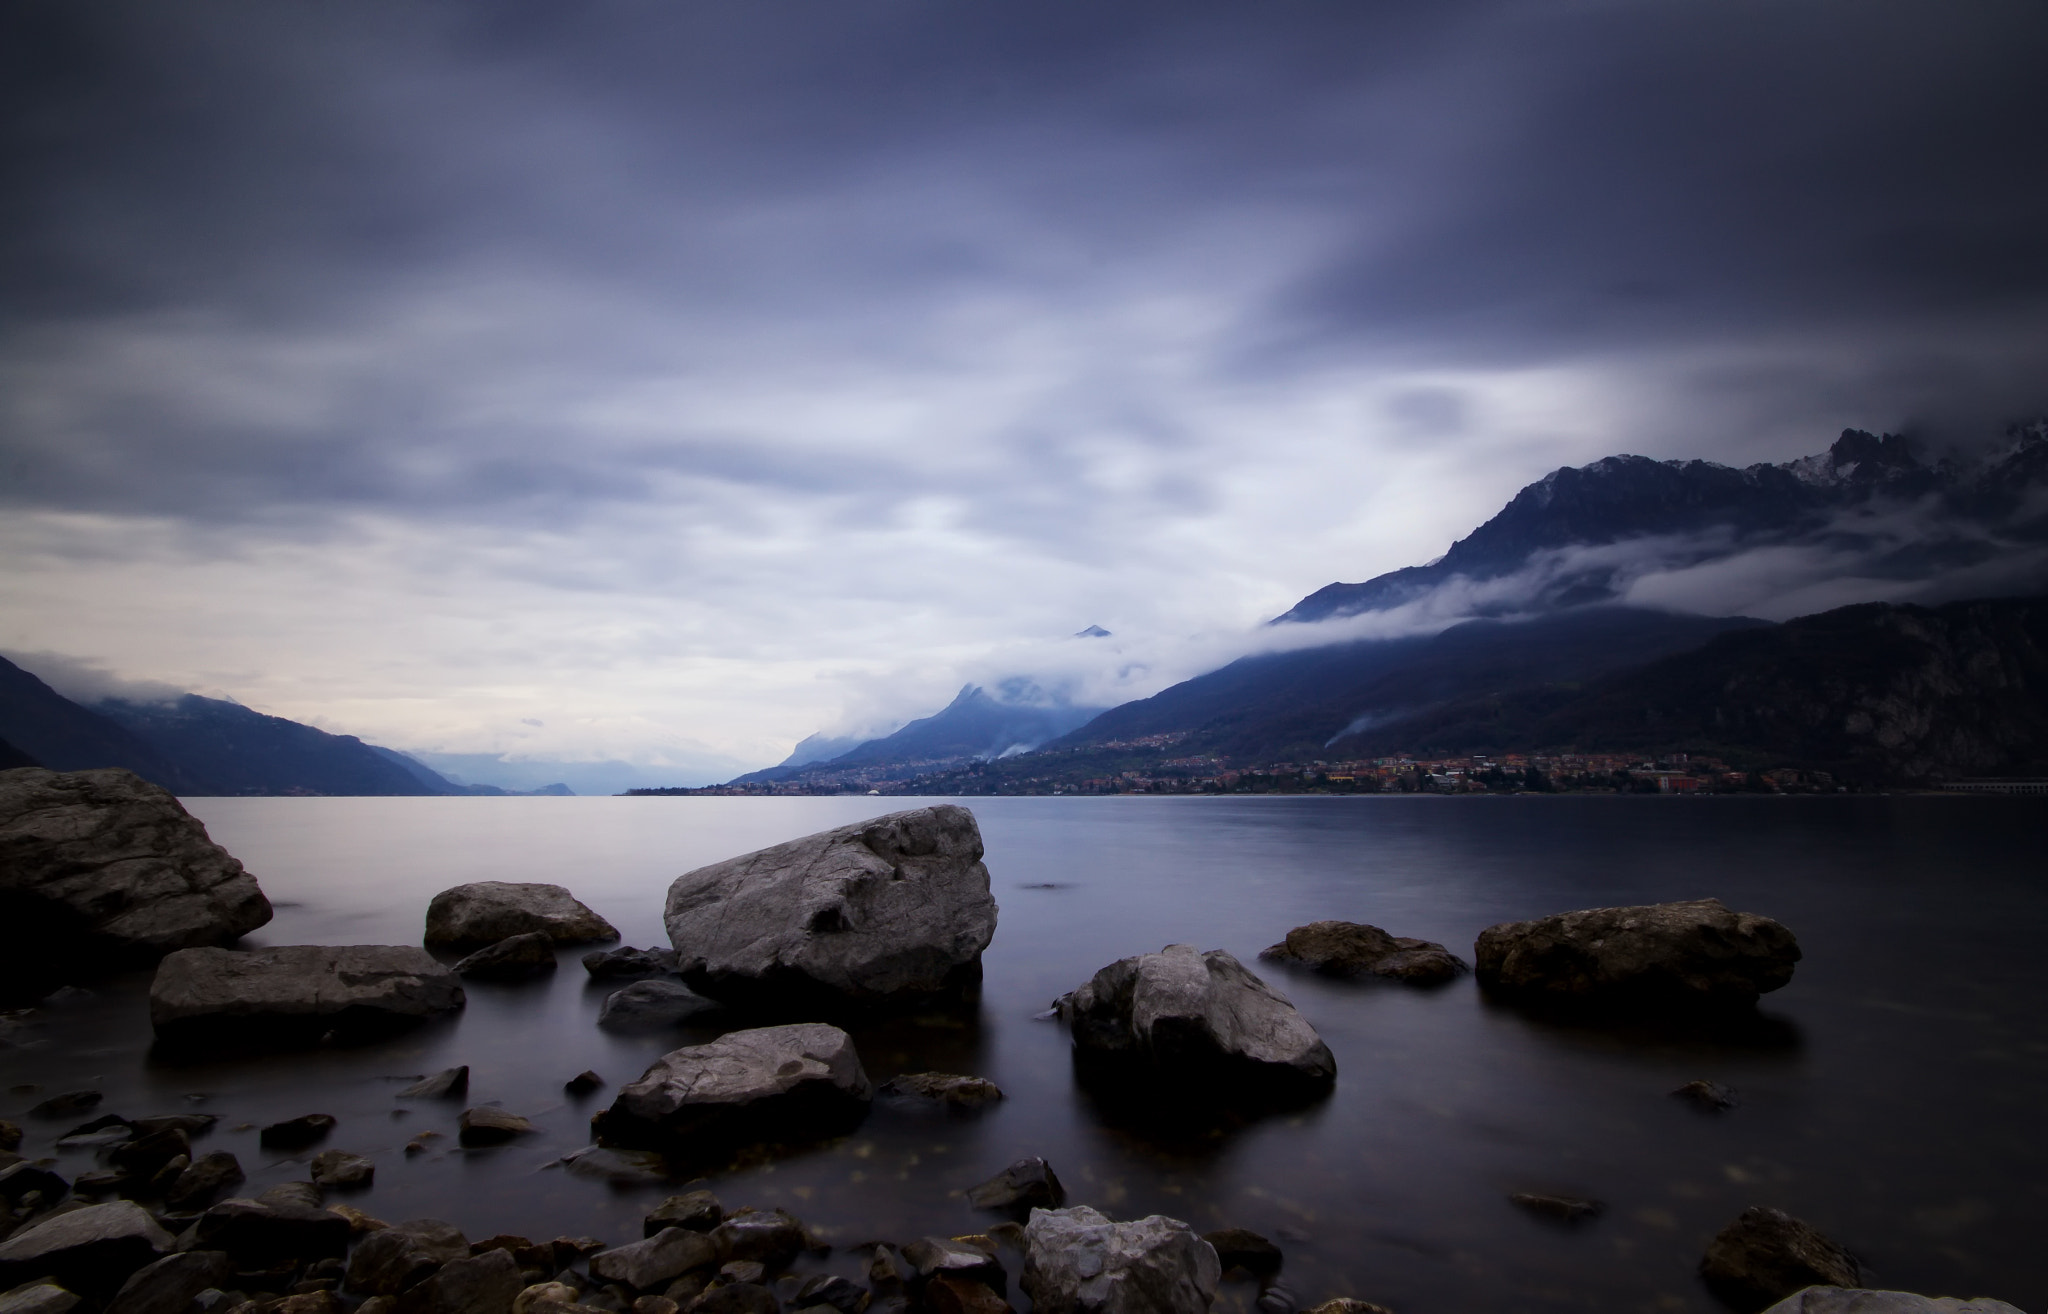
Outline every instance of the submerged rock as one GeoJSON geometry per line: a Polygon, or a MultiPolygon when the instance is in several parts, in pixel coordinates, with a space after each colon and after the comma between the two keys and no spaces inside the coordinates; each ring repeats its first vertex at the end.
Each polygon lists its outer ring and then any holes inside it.
{"type": "Polygon", "coordinates": [[[458,1067],[447,1069],[422,1079],[398,1091],[397,1098],[408,1099],[435,1099],[458,1098],[466,1094],[469,1082],[470,1069],[466,1064],[458,1067]]]}
{"type": "Polygon", "coordinates": [[[426,917],[424,940],[427,945],[470,946],[492,945],[509,938],[534,933],[546,934],[554,944],[617,940],[617,929],[557,884],[484,881],[454,887],[433,896],[426,917]]]}
{"type": "Polygon", "coordinates": [[[829,830],[691,871],[672,883],[664,917],[683,978],[697,990],[735,1006],[763,1010],[879,1004],[914,999],[977,980],[981,953],[993,937],[997,919],[978,826],[968,809],[945,804],[892,814],[829,830]]]}
{"type": "Polygon", "coordinates": [[[125,962],[151,961],[173,950],[230,943],[271,921],[271,907],[256,882],[168,792],[121,768],[65,773],[30,767],[0,771],[0,871],[7,873],[0,896],[9,942],[0,976],[31,983],[58,967],[94,969],[125,962]]]}
{"type": "Polygon", "coordinates": [[[1812,1285],[1858,1287],[1862,1279],[1860,1265],[1849,1252],[1808,1224],[1773,1208],[1751,1207],[1719,1233],[1710,1244],[1699,1268],[1702,1276],[1719,1297],[1740,1311],[1756,1311],[1812,1285]]]}
{"type": "Polygon", "coordinates": [[[1670,1092],[1672,1097],[1681,1099],[1706,1112],[1722,1112],[1734,1107],[1738,1100],[1733,1089],[1702,1079],[1692,1081],[1670,1092]]]}
{"type": "Polygon", "coordinates": [[[1326,975],[1341,977],[1377,976],[1417,984],[1436,984],[1452,980],[1469,970],[1467,964],[1438,943],[1407,937],[1395,937],[1377,926],[1327,919],[1291,929],[1283,941],[1261,952],[1261,959],[1302,964],[1326,975]]]}
{"type": "Polygon", "coordinates": [[[1079,1055],[1094,1062],[1198,1085],[1191,1095],[1242,1085],[1290,1088],[1326,1088],[1337,1069],[1331,1052],[1291,1003],[1222,949],[1199,953],[1188,945],[1170,945],[1160,952],[1123,959],[1099,971],[1089,982],[1058,1002],[1079,1055]]]}
{"type": "Polygon", "coordinates": [[[181,950],[163,959],[150,989],[150,1017],[160,1037],[237,1040],[250,1036],[316,1036],[329,1029],[390,1026],[460,1009],[467,1002],[458,978],[423,950],[412,946],[289,946],[246,951],[203,948],[181,950]]]}
{"type": "Polygon", "coordinates": [[[333,1188],[358,1188],[370,1186],[374,1179],[374,1162],[367,1157],[341,1150],[327,1150],[313,1157],[310,1167],[312,1182],[318,1186],[333,1188]]]}
{"type": "Polygon", "coordinates": [[[334,1116],[322,1113],[312,1113],[266,1126],[259,1132],[259,1143],[262,1147],[289,1150],[306,1148],[322,1140],[338,1123],[334,1116]]]}
{"type": "Polygon", "coordinates": [[[600,1009],[598,1025],[612,1030],[651,1030],[677,1026],[701,1014],[718,1010],[717,1003],[698,994],[679,982],[649,979],[637,981],[607,996],[600,1009]]]}
{"type": "Polygon", "coordinates": [[[51,1096],[31,1107],[28,1111],[30,1117],[70,1117],[96,1107],[102,1102],[103,1094],[96,1090],[79,1090],[51,1096]]]}
{"type": "Polygon", "coordinates": [[[1283,1261],[1283,1253],[1271,1240],[1257,1233],[1241,1228],[1229,1228],[1203,1234],[1203,1239],[1216,1249],[1223,1271],[1240,1268],[1257,1275],[1266,1276],[1278,1271],[1283,1261]]]}
{"type": "Polygon", "coordinates": [[[1078,1206],[1069,1209],[1035,1211],[1026,1227],[1026,1249],[1021,1285],[1038,1314],[1201,1314],[1214,1300],[1221,1270],[1216,1251],[1179,1220],[1157,1215],[1119,1224],[1089,1207],[1078,1206]]]}
{"type": "Polygon", "coordinates": [[[553,941],[546,933],[533,932],[508,937],[478,950],[457,962],[452,969],[460,976],[482,980],[509,981],[527,980],[552,973],[558,968],[553,941]]]}
{"type": "Polygon", "coordinates": [[[982,1077],[933,1072],[899,1074],[880,1087],[879,1094],[907,1100],[915,1100],[959,1110],[978,1111],[1003,1099],[1003,1093],[994,1082],[982,1077]]]}
{"type": "Polygon", "coordinates": [[[600,1144],[641,1148],[729,1146],[750,1142],[808,1140],[850,1129],[865,1114],[873,1094],[850,1037],[836,1026],[809,1023],[735,1031],[709,1043],[677,1049],[658,1060],[637,1080],[622,1087],[613,1104],[592,1121],[600,1144]]]}
{"type": "Polygon", "coordinates": [[[1983,1297],[1966,1299],[1950,1297],[1929,1297],[1913,1293],[1882,1290],[1848,1289],[1832,1286],[1814,1286],[1805,1289],[1769,1307],[1763,1314],[2024,1314],[2020,1308],[1999,1300],[1983,1297]]]}
{"type": "Polygon", "coordinates": [[[537,1130],[528,1119],[492,1105],[484,1105],[466,1109],[459,1118],[459,1140],[464,1147],[478,1147],[502,1144],[520,1135],[529,1134],[537,1130]]]}
{"type": "Polygon", "coordinates": [[[0,1242],[0,1290],[33,1278],[52,1278],[66,1289],[86,1297],[103,1299],[115,1293],[129,1276],[172,1248],[173,1240],[141,1207],[126,1201],[115,1201],[51,1215],[0,1242]]]}
{"type": "Polygon", "coordinates": [[[1536,1215],[1565,1223],[1579,1223],[1596,1218],[1604,1212],[1605,1206],[1599,1201],[1566,1196],[1519,1192],[1508,1195],[1509,1201],[1519,1208],[1536,1215]]]}
{"type": "Polygon", "coordinates": [[[1669,1006],[1745,1007],[1790,981],[1801,954],[1793,933],[1774,920],[1754,914],[1733,912],[1714,898],[1650,905],[1579,910],[1523,922],[1502,923],[1483,930],[1475,943],[1476,970],[1481,984],[1493,992],[1553,1003],[1631,1008],[1669,1006]]]}

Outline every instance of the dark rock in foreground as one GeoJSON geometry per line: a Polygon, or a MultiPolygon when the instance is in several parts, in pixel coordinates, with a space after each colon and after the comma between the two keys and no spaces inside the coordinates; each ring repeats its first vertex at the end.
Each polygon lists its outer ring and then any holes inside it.
{"type": "Polygon", "coordinates": [[[350,1255],[346,1272],[347,1284],[352,1290],[371,1295],[396,1296],[425,1280],[443,1265],[469,1256],[469,1242],[459,1228],[432,1218],[404,1221],[365,1236],[350,1255]]]}
{"type": "Polygon", "coordinates": [[[651,1237],[670,1227],[680,1227],[699,1232],[710,1232],[725,1221],[725,1212],[714,1193],[700,1189],[668,1197],[644,1218],[644,1236],[651,1237]]]}
{"type": "Polygon", "coordinates": [[[1684,1100],[1700,1110],[1707,1112],[1723,1112],[1737,1104],[1736,1093],[1733,1089],[1701,1079],[1692,1081],[1670,1092],[1672,1097],[1684,1100]]]}
{"type": "Polygon", "coordinates": [[[1758,1311],[1809,1286],[1822,1285],[1850,1288],[1861,1286],[1861,1266],[1849,1252],[1808,1224],[1772,1208],[1752,1207],[1721,1231],[1710,1244],[1700,1266],[1701,1276],[1718,1296],[1739,1311],[1758,1311]]]}
{"type": "Polygon", "coordinates": [[[231,1041],[314,1037],[329,1029],[384,1028],[463,1008],[466,999],[458,978],[423,950],[412,946],[288,946],[248,951],[202,948],[181,950],[163,959],[150,990],[151,1020],[164,1038],[231,1041]]]}
{"type": "Polygon", "coordinates": [[[635,1081],[622,1087],[612,1106],[592,1119],[599,1144],[608,1146],[698,1149],[759,1141],[780,1142],[812,1139],[845,1131],[862,1119],[874,1094],[848,1034],[827,1024],[809,1023],[735,1031],[707,1044],[681,1048],[662,1057],[635,1081]]]}
{"type": "Polygon", "coordinates": [[[1831,1286],[1813,1286],[1769,1307],[1763,1314],[2025,1314],[2020,1308],[1999,1300],[1982,1297],[1963,1299],[1948,1297],[1933,1298],[1913,1293],[1881,1290],[1847,1289],[1831,1286]]]}
{"type": "Polygon", "coordinates": [[[196,1250],[166,1255],[136,1271],[122,1286],[107,1307],[106,1314],[185,1314],[193,1298],[206,1289],[224,1287],[233,1271],[230,1257],[223,1251],[196,1250]]]}
{"type": "Polygon", "coordinates": [[[1222,1269],[1216,1251],[1181,1221],[1157,1215],[1118,1224],[1085,1205],[1067,1209],[1035,1211],[1025,1229],[1025,1261],[1020,1284],[1038,1314],[1200,1314],[1213,1302],[1222,1269]]]}
{"type": "Polygon", "coordinates": [[[533,933],[545,934],[555,944],[617,940],[617,930],[558,884],[484,881],[457,886],[437,894],[430,903],[425,922],[425,944],[469,947],[495,944],[508,938],[533,933]]]}
{"type": "Polygon", "coordinates": [[[173,1238],[140,1207],[125,1200],[54,1214],[0,1242],[0,1290],[34,1278],[53,1278],[66,1289],[91,1298],[103,1299],[114,1294],[131,1275],[172,1248],[173,1238]]]}
{"type": "Polygon", "coordinates": [[[1731,911],[1716,899],[1639,906],[1589,909],[1488,927],[1475,944],[1476,970],[1481,984],[1495,993],[1549,1003],[1624,1008],[1753,1006],[1759,995],[1789,983],[1801,954],[1794,935],[1780,923],[1758,915],[1731,911]]]}
{"type": "Polygon", "coordinates": [[[337,1124],[337,1119],[329,1114],[314,1113],[283,1121],[262,1128],[259,1134],[259,1144],[266,1148],[293,1150],[309,1147],[325,1138],[337,1124]]]}
{"type": "Polygon", "coordinates": [[[1284,1261],[1281,1250],[1266,1237],[1243,1228],[1228,1228],[1204,1234],[1202,1239],[1216,1249],[1223,1271],[1240,1268],[1257,1275],[1266,1276],[1278,1271],[1284,1261]]]}
{"type": "Polygon", "coordinates": [[[694,989],[735,1006],[760,1011],[861,1006],[915,1000],[978,980],[980,956],[994,935],[997,917],[978,827],[967,808],[943,804],[884,816],[805,837],[686,873],[674,882],[666,899],[665,924],[678,955],[678,971],[694,989]]]}
{"type": "Polygon", "coordinates": [[[1199,953],[1188,945],[1170,945],[1160,952],[1127,958],[1102,969],[1086,985],[1058,1001],[1059,1016],[1068,1024],[1078,1057],[1123,1075],[1153,1076],[1181,1083],[1180,1096],[1227,1094],[1237,1088],[1313,1090],[1327,1087],[1337,1072],[1332,1053],[1291,1003],[1222,949],[1199,953]]]}
{"type": "Polygon", "coordinates": [[[1530,1213],[1559,1222],[1574,1224],[1597,1218],[1604,1212],[1605,1206],[1599,1201],[1566,1196],[1520,1192],[1508,1196],[1510,1203],[1530,1213]]]}
{"type": "Polygon", "coordinates": [[[1408,937],[1395,937],[1377,926],[1333,920],[1315,922],[1290,930],[1283,941],[1261,952],[1261,959],[1302,964],[1326,975],[1349,978],[1371,975],[1418,984],[1437,984],[1454,980],[1470,968],[1441,944],[1408,937]]]}
{"type": "Polygon", "coordinates": [[[66,773],[32,767],[0,771],[0,920],[8,927],[9,946],[0,970],[0,985],[29,985],[61,969],[94,971],[129,962],[153,960],[173,950],[227,944],[271,921],[271,908],[256,882],[168,792],[125,770],[113,768],[66,773]]]}
{"type": "Polygon", "coordinates": [[[395,1314],[493,1314],[507,1310],[524,1286],[515,1257],[503,1250],[490,1250],[483,1253],[450,1261],[423,1281],[400,1294],[396,1299],[395,1314]]]}
{"type": "Polygon", "coordinates": [[[557,965],[553,940],[545,933],[532,932],[508,937],[474,952],[457,962],[453,969],[457,975],[481,980],[510,981],[528,980],[555,972],[557,965]]]}
{"type": "Polygon", "coordinates": [[[533,1133],[536,1129],[528,1119],[491,1105],[483,1105],[464,1110],[459,1119],[459,1142],[466,1147],[480,1147],[502,1144],[518,1136],[533,1133]]]}

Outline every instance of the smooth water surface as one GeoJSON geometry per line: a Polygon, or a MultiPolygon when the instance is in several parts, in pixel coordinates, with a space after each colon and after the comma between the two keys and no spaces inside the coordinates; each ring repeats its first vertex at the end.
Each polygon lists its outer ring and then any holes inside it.
{"type": "MultiPolygon", "coordinates": [[[[1402,1311],[1715,1310],[1694,1271],[1708,1238],[1749,1204],[1774,1205],[1812,1222],[1863,1256],[1871,1284],[2048,1306],[2048,1138],[2041,1133],[2048,1082],[2048,968],[2039,945],[2048,922],[2047,809],[2039,800],[1949,798],[1018,798],[975,801],[1001,914],[977,1024],[936,1016],[855,1032],[871,1078],[933,1068],[991,1076],[1009,1098],[977,1119],[920,1116],[879,1105],[857,1134],[807,1153],[712,1179],[726,1205],[784,1206],[844,1246],[986,1227],[959,1193],[1023,1154],[1045,1155],[1078,1202],[1127,1218],[1155,1212],[1266,1233],[1288,1254],[1281,1282],[1303,1303],[1352,1294],[1402,1311]],[[1712,896],[1793,927],[1807,955],[1790,987],[1765,998],[1763,1023],[1715,1037],[1551,1025],[1484,1002],[1469,979],[1440,990],[1332,982],[1255,963],[1256,953],[1305,921],[1341,917],[1443,942],[1464,957],[1485,925],[1573,908],[1712,896]],[[1109,961],[1174,942],[1229,949],[1290,995],[1335,1051],[1337,1090],[1318,1107],[1187,1142],[1105,1115],[1075,1088],[1064,1031],[1033,1016],[1109,961]],[[1510,1206],[1513,1191],[1561,1192],[1605,1201],[1605,1216],[1568,1230],[1510,1206]],[[1742,1103],[1723,1115],[1699,1114],[1667,1093],[1696,1077],[1737,1087],[1742,1103]]],[[[7,1085],[104,1088],[107,1109],[135,1116],[199,1107],[223,1119],[201,1146],[237,1152],[257,1188],[305,1175],[304,1160],[259,1151],[253,1126],[317,1110],[342,1119],[327,1145],[374,1156],[377,1185],[352,1203],[383,1218],[445,1216],[476,1238],[498,1232],[632,1239],[662,1188],[622,1191],[551,1165],[587,1140],[587,1116],[611,1097],[569,1100],[562,1081],[592,1067],[615,1086],[688,1036],[610,1036],[593,1026],[603,991],[586,983],[574,951],[551,981],[511,987],[472,983],[462,1016],[372,1046],[185,1065],[150,1056],[143,974],[47,1011],[44,1045],[0,1054],[7,1085]],[[453,1148],[455,1107],[394,1101],[400,1079],[460,1063],[472,1066],[471,1096],[532,1117],[543,1134],[497,1150],[453,1148]],[[400,1147],[423,1129],[449,1135],[410,1159],[400,1147]]],[[[615,923],[630,945],[665,944],[659,918],[667,881],[685,869],[882,811],[905,801],[846,798],[195,799],[188,805],[260,879],[278,913],[253,943],[418,943],[426,902],[443,887],[480,879],[561,882],[615,923]]],[[[42,1153],[66,1124],[32,1124],[27,1152],[42,1153]]],[[[1219,1308],[1245,1308],[1256,1289],[1229,1283],[1219,1308]]],[[[7,1117],[41,1096],[13,1093],[7,1117]]]]}

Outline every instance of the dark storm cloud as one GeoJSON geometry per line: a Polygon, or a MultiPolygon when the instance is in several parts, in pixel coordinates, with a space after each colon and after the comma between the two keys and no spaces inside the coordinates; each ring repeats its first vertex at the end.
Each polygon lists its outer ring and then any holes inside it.
{"type": "MultiPolygon", "coordinates": [[[[1846,387],[1872,423],[2039,408],[2048,251],[2048,108],[2038,73],[2048,22],[2038,4],[915,5],[911,4],[293,6],[224,2],[181,5],[26,3],[7,11],[3,365],[33,385],[8,415],[9,495],[17,504],[229,515],[285,504],[495,508],[558,517],[607,501],[646,498],[663,470],[816,489],[946,489],[923,461],[868,452],[794,460],[681,410],[658,439],[587,439],[540,388],[525,415],[490,414],[463,399],[560,374],[599,388],[652,376],[772,378],[774,356],[855,369],[935,368],[962,345],[916,327],[975,297],[1105,284],[1212,225],[1198,252],[1149,268],[1146,287],[1204,284],[1261,259],[1297,267],[1292,279],[1244,297],[1208,347],[1214,376],[1267,382],[1369,353],[1425,368],[1522,367],[1599,356],[1654,356],[1679,396],[1739,395],[1760,409],[1833,413],[1846,387]],[[1789,342],[1835,355],[1828,369],[1793,360],[1775,376],[1686,351],[1736,340],[1789,342]]],[[[1150,402],[1099,379],[1073,412],[1171,429],[1150,402]]],[[[1460,404],[1397,405],[1400,422],[1445,434],[1460,404]]],[[[1162,497],[1201,500],[1198,469],[1162,497]]]]}

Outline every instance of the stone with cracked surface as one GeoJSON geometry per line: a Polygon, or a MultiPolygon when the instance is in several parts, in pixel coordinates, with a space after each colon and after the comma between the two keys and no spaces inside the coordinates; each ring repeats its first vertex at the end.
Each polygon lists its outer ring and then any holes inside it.
{"type": "Polygon", "coordinates": [[[767,1011],[904,1002],[945,992],[977,977],[981,954],[994,935],[997,919],[978,825],[969,809],[945,804],[890,814],[804,837],[691,871],[671,884],[664,917],[683,979],[700,992],[738,1007],[767,1011]]]}
{"type": "Polygon", "coordinates": [[[1025,1229],[1025,1262],[1020,1284],[1039,1314],[1204,1314],[1214,1300],[1221,1271],[1217,1253],[1185,1223],[1159,1214],[1119,1224],[1086,1205],[1064,1209],[1035,1211],[1025,1229]]]}
{"type": "Polygon", "coordinates": [[[1730,910],[1715,898],[1648,905],[1585,909],[1526,921],[1497,924],[1481,932],[1475,944],[1475,969],[1481,985],[1495,993],[1556,1005],[1636,1008],[1753,1006],[1760,995],[1787,985],[1802,954],[1792,931],[1768,917],[1730,910]]]}
{"type": "Polygon", "coordinates": [[[335,1026],[390,1024],[417,1020],[462,1008],[467,1000],[457,977],[417,946],[286,946],[245,951],[210,948],[184,949],[165,957],[150,987],[150,1017],[160,1037],[237,1037],[253,1031],[316,1035],[335,1026]]]}
{"type": "Polygon", "coordinates": [[[430,901],[425,923],[424,942],[429,945],[480,947],[530,933],[546,934],[555,945],[617,940],[617,930],[563,887],[555,884],[486,881],[465,884],[440,892],[430,901]]]}
{"type": "Polygon", "coordinates": [[[639,1079],[622,1087],[611,1106],[594,1120],[600,1145],[640,1148],[810,1139],[848,1129],[863,1117],[874,1095],[850,1036],[841,1029],[821,1022],[734,1031],[709,1043],[681,1048],[659,1058],[639,1079]]]}

